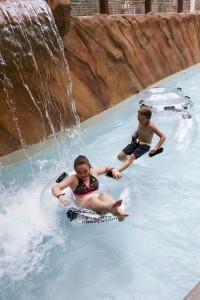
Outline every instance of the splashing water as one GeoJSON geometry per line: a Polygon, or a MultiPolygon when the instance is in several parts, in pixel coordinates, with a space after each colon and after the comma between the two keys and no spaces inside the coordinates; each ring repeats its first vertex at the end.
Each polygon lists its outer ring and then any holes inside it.
{"type": "MultiPolygon", "coordinates": [[[[45,185],[52,177],[52,173],[58,172],[65,166],[71,167],[73,159],[80,151],[84,152],[84,146],[80,131],[80,123],[76,111],[75,103],[72,97],[72,84],[68,65],[64,55],[64,48],[49,7],[44,1],[38,0],[34,1],[13,1],[12,5],[4,1],[0,6],[0,17],[2,24],[1,31],[2,46],[0,50],[0,79],[4,92],[2,102],[8,109],[6,117],[11,121],[16,140],[22,151],[21,157],[26,160],[13,166],[3,167],[0,163],[0,190],[1,194],[0,205],[0,224],[1,228],[0,235],[0,260],[1,298],[10,298],[8,288],[12,294],[12,282],[22,282],[34,273],[40,275],[47,267],[46,262],[52,254],[52,248],[61,247],[60,253],[64,253],[62,246],[67,236],[55,217],[45,219],[41,210],[41,194],[45,185]],[[41,129],[40,151],[43,150],[43,154],[31,154],[29,138],[23,123],[27,116],[31,115],[32,110],[34,116],[31,127],[37,122],[41,129]],[[56,99],[56,95],[52,89],[52,81],[58,83],[57,89],[61,88],[62,94],[61,99],[56,99]],[[25,112],[21,112],[24,118],[23,122],[19,112],[21,108],[18,102],[22,95],[26,95],[25,103],[21,103],[25,112]],[[51,141],[49,147],[45,145],[47,137],[51,141]],[[17,91],[21,93],[18,99],[16,96],[17,91]]],[[[27,117],[28,135],[33,134],[29,127],[29,117],[27,117]]],[[[14,296],[20,297],[20,290],[14,296]]]]}

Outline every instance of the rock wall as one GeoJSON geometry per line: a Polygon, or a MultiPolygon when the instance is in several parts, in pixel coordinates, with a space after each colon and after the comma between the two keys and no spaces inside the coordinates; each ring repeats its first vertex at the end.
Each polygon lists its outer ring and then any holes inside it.
{"type": "Polygon", "coordinates": [[[70,31],[63,38],[66,57],[69,65],[73,83],[73,95],[77,103],[77,112],[81,119],[84,120],[116,104],[130,96],[136,92],[164,78],[188,67],[192,65],[200,62],[200,14],[196,13],[183,13],[179,14],[175,13],[159,14],[150,13],[145,15],[97,15],[92,17],[72,18],[70,31]]]}

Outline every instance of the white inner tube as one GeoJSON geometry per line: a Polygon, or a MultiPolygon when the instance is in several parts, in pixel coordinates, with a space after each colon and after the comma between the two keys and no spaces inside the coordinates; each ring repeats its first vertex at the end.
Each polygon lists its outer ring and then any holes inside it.
{"type": "Polygon", "coordinates": [[[177,88],[161,88],[156,87],[152,88],[146,89],[139,93],[137,97],[140,105],[147,105],[151,107],[152,107],[155,112],[158,111],[165,109],[190,109],[193,105],[193,103],[188,96],[184,96],[184,95],[181,89],[177,88]]]}
{"type": "MultiPolygon", "coordinates": [[[[76,224],[92,224],[114,222],[117,220],[119,220],[110,213],[102,214],[100,219],[98,220],[93,219],[91,214],[91,218],[87,217],[86,215],[91,213],[96,215],[96,213],[90,210],[90,212],[86,209],[80,207],[76,202],[70,188],[63,190],[65,193],[67,198],[71,199],[71,204],[68,206],[61,205],[59,208],[58,201],[51,193],[51,189],[55,183],[55,179],[52,179],[46,186],[42,193],[41,198],[41,206],[47,216],[48,213],[50,219],[55,221],[56,215],[62,215],[67,223],[76,224]],[[70,222],[70,218],[67,218],[67,213],[70,208],[80,210],[80,208],[83,212],[74,217],[76,218],[72,218],[70,222]]],[[[99,192],[105,192],[116,200],[122,199],[123,201],[121,208],[125,209],[133,199],[135,192],[135,186],[132,180],[128,177],[124,175],[121,179],[117,181],[104,175],[98,177],[100,185],[99,192]]]]}

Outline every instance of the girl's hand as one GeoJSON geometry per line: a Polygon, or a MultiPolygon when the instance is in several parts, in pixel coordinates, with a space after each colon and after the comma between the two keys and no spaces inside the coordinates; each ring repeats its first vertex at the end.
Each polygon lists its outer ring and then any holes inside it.
{"type": "Polygon", "coordinates": [[[66,205],[64,206],[71,204],[71,201],[63,195],[62,195],[58,198],[59,204],[59,205],[62,204],[66,205]]]}
{"type": "Polygon", "coordinates": [[[121,173],[116,169],[114,168],[110,171],[112,172],[113,178],[117,179],[117,180],[121,178],[122,177],[121,173]]]}

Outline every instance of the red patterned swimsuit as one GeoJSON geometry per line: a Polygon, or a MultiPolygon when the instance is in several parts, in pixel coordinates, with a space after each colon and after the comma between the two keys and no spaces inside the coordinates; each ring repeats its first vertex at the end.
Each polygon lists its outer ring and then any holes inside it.
{"type": "Polygon", "coordinates": [[[99,186],[99,181],[98,183],[97,177],[96,179],[93,175],[89,174],[89,187],[87,187],[85,183],[79,178],[78,179],[78,184],[75,190],[73,191],[74,195],[78,196],[82,196],[95,191],[98,190],[99,186]]]}

